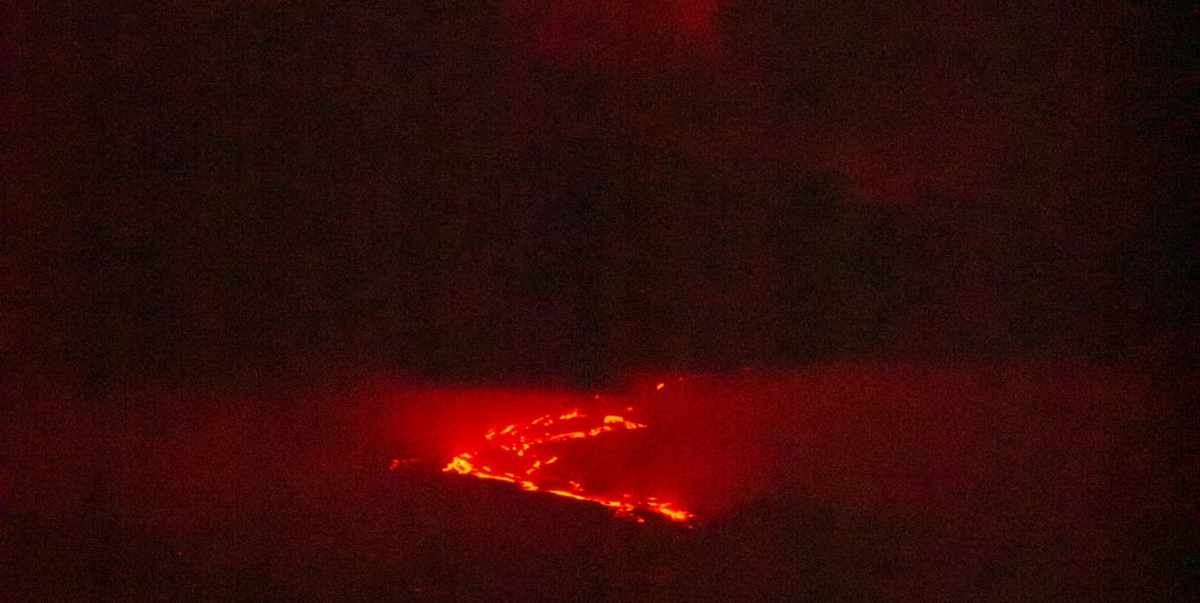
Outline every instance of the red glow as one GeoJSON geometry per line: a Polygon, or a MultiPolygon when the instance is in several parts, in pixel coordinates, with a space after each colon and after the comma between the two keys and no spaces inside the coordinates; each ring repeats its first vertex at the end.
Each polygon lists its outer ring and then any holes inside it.
{"type": "Polygon", "coordinates": [[[634,510],[645,509],[658,513],[673,521],[687,522],[694,514],[653,497],[640,498],[632,494],[604,495],[588,492],[580,484],[561,475],[549,475],[544,472],[546,467],[559,461],[558,451],[564,442],[593,438],[610,432],[646,429],[646,425],[612,414],[604,415],[598,425],[578,408],[559,415],[543,415],[524,424],[510,424],[502,428],[489,430],[483,437],[487,447],[482,451],[463,452],[455,456],[443,470],[490,480],[512,483],[526,491],[547,493],[576,500],[594,502],[611,509],[619,516],[634,517],[634,510]],[[481,464],[480,456],[487,456],[488,465],[481,464]],[[503,468],[493,470],[492,465],[503,468]]]}

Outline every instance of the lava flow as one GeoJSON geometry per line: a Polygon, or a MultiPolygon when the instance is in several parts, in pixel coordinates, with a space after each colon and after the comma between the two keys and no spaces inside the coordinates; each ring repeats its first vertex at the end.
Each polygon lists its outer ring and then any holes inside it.
{"type": "Polygon", "coordinates": [[[618,415],[606,415],[598,422],[576,409],[558,416],[544,415],[524,424],[511,424],[505,427],[488,431],[484,436],[487,448],[459,454],[452,459],[443,470],[481,478],[512,483],[526,491],[547,493],[572,499],[597,503],[613,510],[618,516],[635,517],[639,522],[645,521],[634,512],[648,509],[672,521],[687,522],[694,514],[653,497],[640,498],[632,494],[609,497],[588,492],[577,482],[567,479],[555,479],[546,475],[546,468],[559,462],[559,456],[544,451],[554,452],[560,443],[591,438],[615,431],[645,429],[646,425],[628,420],[618,415]],[[495,469],[493,465],[512,470],[495,469]]]}

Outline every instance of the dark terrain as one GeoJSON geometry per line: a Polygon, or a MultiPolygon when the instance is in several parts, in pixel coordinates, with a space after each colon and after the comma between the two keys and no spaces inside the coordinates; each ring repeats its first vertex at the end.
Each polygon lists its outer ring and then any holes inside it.
{"type": "MultiPolygon", "coordinates": [[[[8,580],[11,600],[32,601],[1148,601],[1182,601],[1192,537],[1186,526],[1185,433],[1178,415],[1188,383],[1163,379],[1136,367],[1016,362],[991,365],[831,365],[813,369],[698,377],[660,391],[632,386],[623,398],[643,408],[650,428],[639,434],[637,463],[602,465],[607,475],[669,488],[697,517],[691,528],[648,514],[644,524],[614,517],[601,507],[439,471],[459,435],[445,429],[475,409],[484,416],[516,390],[414,388],[377,376],[317,394],[296,388],[259,401],[185,398],[166,391],[129,391],[124,411],[93,418],[17,413],[8,450],[44,480],[38,499],[10,490],[8,527],[17,570],[8,580]],[[419,459],[389,471],[389,461],[398,457],[419,459]],[[337,404],[316,404],[311,397],[337,398],[337,404]]],[[[564,393],[528,391],[518,397],[526,407],[561,405],[564,393]]]]}

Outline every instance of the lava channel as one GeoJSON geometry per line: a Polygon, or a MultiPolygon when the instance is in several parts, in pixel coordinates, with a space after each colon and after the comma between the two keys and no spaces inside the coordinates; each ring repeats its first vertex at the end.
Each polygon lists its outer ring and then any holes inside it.
{"type": "Polygon", "coordinates": [[[645,429],[647,425],[628,420],[622,416],[609,414],[596,419],[576,409],[558,416],[544,415],[524,424],[513,424],[490,430],[484,435],[484,448],[458,454],[444,467],[442,471],[511,483],[529,492],[543,492],[572,499],[597,503],[612,510],[618,516],[635,518],[639,523],[645,520],[636,513],[641,510],[652,511],[674,522],[688,522],[694,515],[654,496],[641,497],[631,494],[604,496],[589,492],[575,480],[547,478],[546,469],[560,461],[559,456],[551,453],[558,449],[557,444],[573,440],[584,440],[619,431],[645,429]]]}

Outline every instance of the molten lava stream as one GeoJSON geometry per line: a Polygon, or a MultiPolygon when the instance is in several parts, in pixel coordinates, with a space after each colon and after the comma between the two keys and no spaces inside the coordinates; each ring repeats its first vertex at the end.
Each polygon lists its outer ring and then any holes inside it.
{"type": "Polygon", "coordinates": [[[636,517],[639,522],[645,521],[635,515],[636,510],[645,509],[662,515],[671,521],[687,522],[694,514],[652,497],[641,498],[628,493],[615,498],[589,493],[577,482],[548,475],[547,468],[559,462],[557,451],[564,442],[594,438],[612,432],[645,429],[646,425],[630,421],[619,415],[606,415],[598,422],[576,409],[558,416],[544,415],[524,424],[512,424],[488,431],[484,436],[486,448],[482,451],[464,452],[454,457],[443,470],[481,478],[512,483],[526,491],[547,493],[572,499],[597,503],[613,510],[619,516],[636,517]]]}

